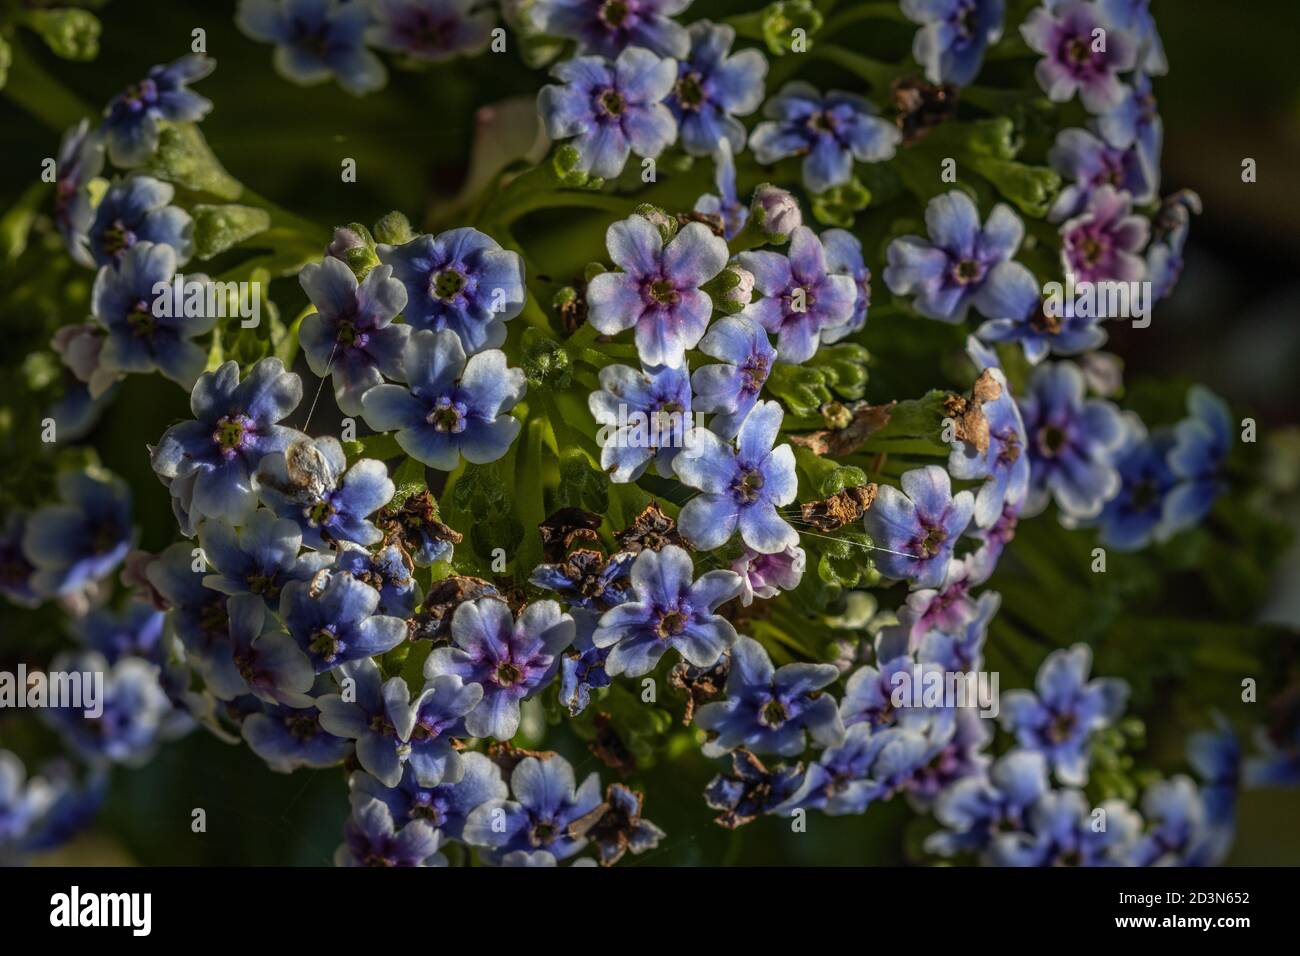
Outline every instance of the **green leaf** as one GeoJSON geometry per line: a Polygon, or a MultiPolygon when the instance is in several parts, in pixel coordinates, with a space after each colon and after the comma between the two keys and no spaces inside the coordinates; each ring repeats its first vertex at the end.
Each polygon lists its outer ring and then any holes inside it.
{"type": "Polygon", "coordinates": [[[199,204],[193,207],[195,256],[200,259],[209,259],[268,229],[271,224],[271,217],[265,210],[237,204],[217,205],[199,204]]]}
{"type": "Polygon", "coordinates": [[[225,170],[209,146],[203,134],[195,124],[169,124],[162,125],[158,150],[140,171],[194,191],[226,200],[238,199],[243,190],[243,186],[225,170]]]}

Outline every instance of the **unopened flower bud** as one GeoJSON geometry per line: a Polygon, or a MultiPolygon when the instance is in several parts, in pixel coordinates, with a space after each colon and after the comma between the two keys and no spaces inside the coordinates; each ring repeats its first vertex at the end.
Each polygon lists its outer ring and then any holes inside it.
{"type": "Polygon", "coordinates": [[[351,269],[358,279],[364,278],[371,268],[379,263],[375,250],[374,241],[369,231],[360,223],[353,223],[336,228],[326,252],[328,256],[341,260],[351,269]]]}
{"type": "Polygon", "coordinates": [[[766,183],[759,186],[755,191],[751,205],[751,220],[768,238],[770,242],[781,243],[787,241],[792,233],[803,224],[802,214],[797,200],[789,191],[766,183]]]}

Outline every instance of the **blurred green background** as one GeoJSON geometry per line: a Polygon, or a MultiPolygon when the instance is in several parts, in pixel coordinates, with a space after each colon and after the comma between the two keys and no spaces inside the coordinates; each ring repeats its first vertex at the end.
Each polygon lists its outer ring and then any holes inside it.
{"type": "MultiPolygon", "coordinates": [[[[1300,350],[1300,77],[1294,44],[1300,33],[1300,5],[1293,0],[1155,0],[1153,5],[1173,68],[1156,86],[1166,126],[1163,191],[1191,187],[1203,196],[1206,213],[1194,222],[1182,286],[1148,330],[1116,329],[1107,349],[1123,356],[1136,402],[1145,383],[1203,381],[1273,434],[1296,421],[1300,350]],[[1243,185],[1239,171],[1244,157],[1258,160],[1259,182],[1243,185]]],[[[113,1],[99,10],[105,26],[97,61],[75,64],[53,58],[29,32],[14,38],[22,52],[94,109],[150,66],[188,52],[192,29],[203,27],[218,70],[197,87],[216,104],[202,128],[224,166],[251,189],[325,228],[401,209],[416,223],[445,225],[468,174],[470,146],[482,126],[489,141],[516,143],[520,130],[495,103],[534,96],[543,78],[510,56],[461,61],[418,74],[394,72],[385,92],[356,100],[333,85],[296,88],[273,73],[270,48],[243,37],[233,26],[234,3],[113,1]],[[345,156],[357,160],[357,183],[341,183],[338,164],[345,156]]],[[[115,772],[108,804],[93,830],[52,857],[60,861],[159,864],[328,864],[348,807],[342,770],[272,774],[253,753],[198,731],[162,751],[144,770],[115,772]],[[208,833],[190,833],[191,809],[207,810],[208,833]]],[[[670,834],[658,851],[625,864],[904,863],[921,832],[903,801],[874,807],[861,818],[811,817],[808,834],[791,834],[786,821],[765,819],[732,834],[714,826],[700,790],[722,763],[704,759],[686,734],[668,739],[669,757],[629,781],[647,791],[646,814],[670,834]]],[[[1152,722],[1144,763],[1179,771],[1182,737],[1206,725],[1209,705],[1243,722],[1256,714],[1241,704],[1232,666],[1215,670],[1177,641],[1150,653],[1131,644],[1153,638],[1147,628],[1115,626],[1100,636],[1099,670],[1132,678],[1136,670],[1135,708],[1152,722]]],[[[132,377],[91,438],[106,464],[135,487],[144,547],[157,551],[174,538],[167,496],[151,472],[142,445],[187,411],[186,395],[156,377],[132,377]]],[[[1295,665],[1300,603],[1300,558],[1293,549],[1280,573],[1213,634],[1228,646],[1262,613],[1270,622],[1261,685],[1277,687],[1295,665]]],[[[71,103],[47,101],[38,117],[0,98],[0,209],[27,191],[66,124],[78,118],[71,103]]],[[[1300,864],[1300,804],[1294,792],[1245,793],[1231,863],[1300,864]]],[[[1112,576],[1133,575],[1136,610],[1108,592],[1082,592],[1081,618],[1096,607],[1121,624],[1134,612],[1216,615],[1193,575],[1142,576],[1141,557],[1112,576]]],[[[563,236],[528,246],[543,269],[563,270],[600,254],[603,215],[565,211],[563,236]]],[[[1010,621],[993,627],[990,657],[1003,669],[1003,687],[1025,683],[1047,649],[1012,632],[1010,621]]],[[[18,635],[53,646],[61,641],[58,615],[49,609],[34,613],[0,610],[0,659],[10,661],[18,635]]],[[[1294,469],[1277,466],[1274,524],[1300,525],[1294,469]]],[[[593,770],[616,777],[563,728],[550,730],[544,744],[570,756],[581,776],[593,770]]],[[[1026,525],[1016,547],[1054,552],[1066,537],[1040,520],[1026,525]]],[[[924,387],[942,384],[922,332],[897,367],[931,368],[924,387]]],[[[293,278],[274,283],[270,297],[291,317],[306,302],[293,278]]],[[[688,15],[714,18],[754,8],[750,3],[699,0],[688,15]]],[[[1013,564],[990,585],[998,590],[1037,585],[1031,569],[1013,564]]],[[[1062,645],[1083,636],[1066,609],[1047,607],[1062,620],[1052,639],[1062,645]]],[[[867,346],[888,356],[893,328],[869,325],[867,346]]],[[[822,64],[817,81],[853,89],[858,81],[822,64]]],[[[21,732],[7,715],[0,719],[0,746],[21,732]]],[[[83,271],[70,273],[71,298],[91,277],[83,271]]],[[[535,224],[533,236],[553,235],[555,219],[535,224]]],[[[21,327],[23,316],[0,315],[4,328],[21,327]]]]}

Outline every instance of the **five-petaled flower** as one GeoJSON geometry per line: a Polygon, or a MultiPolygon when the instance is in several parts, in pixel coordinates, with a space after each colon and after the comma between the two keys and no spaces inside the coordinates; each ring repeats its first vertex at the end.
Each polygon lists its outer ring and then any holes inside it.
{"type": "Polygon", "coordinates": [[[774,553],[799,544],[798,534],[777,510],[793,502],[798,492],[794,452],[789,444],[774,448],[784,414],[778,402],[763,402],[756,405],[738,429],[735,448],[707,429],[697,428],[691,434],[689,450],[674,461],[674,469],[682,483],[702,492],[688,501],[678,517],[681,534],[694,547],[708,551],[726,544],[738,528],[746,546],[763,553],[774,553]]]}
{"type": "Polygon", "coordinates": [[[539,93],[539,108],[548,134],[555,140],[572,139],[577,155],[574,170],[607,179],[620,175],[631,153],[653,160],[677,139],[678,131],[674,115],[664,102],[677,80],[677,62],[672,59],[661,59],[646,49],[629,46],[612,63],[598,57],[585,56],[563,61],[552,68],[552,74],[562,85],[546,85],[539,93]]]}
{"type": "Polygon", "coordinates": [[[666,245],[659,230],[646,218],[636,215],[610,225],[605,239],[611,258],[623,271],[603,272],[593,277],[587,288],[588,320],[595,329],[609,336],[633,327],[639,357],[646,366],[681,366],[687,349],[694,348],[704,334],[713,310],[712,299],[699,287],[719,274],[728,260],[727,243],[701,223],[689,223],[666,245]]]}
{"type": "Polygon", "coordinates": [[[408,386],[385,384],[369,389],[362,399],[364,419],[373,430],[385,432],[395,431],[397,442],[409,456],[431,467],[451,472],[463,458],[476,465],[502,458],[520,431],[521,422],[507,413],[522,397],[527,387],[523,369],[507,368],[505,354],[496,348],[467,357],[459,339],[450,329],[437,332],[421,331],[411,334],[403,353],[403,370],[408,386]]]}
{"type": "Polygon", "coordinates": [[[913,588],[933,588],[943,585],[957,540],[970,523],[975,507],[975,498],[969,490],[952,495],[949,473],[940,466],[931,465],[905,472],[901,478],[901,489],[881,485],[874,502],[862,520],[876,548],[872,553],[877,569],[886,577],[908,580],[913,588]]]}
{"type": "Polygon", "coordinates": [[[893,124],[875,114],[875,109],[866,99],[846,92],[832,91],[824,96],[807,82],[791,81],[765,103],[763,114],[766,119],[755,127],[750,136],[750,146],[760,164],[771,164],[790,156],[803,156],[802,171],[804,185],[815,194],[849,183],[855,162],[881,162],[892,158],[902,135],[893,124]]]}
{"type": "Polygon", "coordinates": [[[696,667],[712,667],[737,638],[735,628],[715,611],[718,606],[740,594],[741,578],[732,571],[709,571],[696,580],[690,555],[680,547],[668,546],[657,552],[648,549],[639,554],[631,569],[632,599],[604,613],[592,638],[595,647],[611,647],[604,669],[610,675],[640,676],[652,670],[667,649],[673,648],[696,667]]]}

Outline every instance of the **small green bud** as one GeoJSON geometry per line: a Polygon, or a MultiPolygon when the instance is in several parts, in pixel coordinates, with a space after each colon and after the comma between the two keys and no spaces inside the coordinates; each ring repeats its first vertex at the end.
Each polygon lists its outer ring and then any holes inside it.
{"type": "Polygon", "coordinates": [[[812,197],[813,216],[821,223],[851,229],[856,214],[866,208],[870,204],[872,194],[855,176],[849,182],[812,197]]]}
{"type": "MultiPolygon", "coordinates": [[[[762,12],[762,32],[764,41],[773,55],[780,56],[796,50],[795,29],[802,30],[806,41],[824,24],[822,14],[815,8],[810,0],[779,0],[768,5],[762,12]]],[[[799,52],[805,52],[812,46],[809,41],[799,52]]]]}
{"type": "Polygon", "coordinates": [[[976,171],[993,183],[1000,193],[1012,202],[1026,215],[1037,218],[1044,217],[1061,186],[1060,176],[1052,169],[981,156],[975,162],[976,171]]]}
{"type": "Polygon", "coordinates": [[[642,217],[655,226],[661,235],[662,241],[666,244],[672,240],[678,232],[679,224],[676,218],[668,214],[664,209],[649,203],[642,203],[635,208],[634,214],[642,217]]]}
{"type": "Polygon", "coordinates": [[[373,267],[379,263],[373,238],[367,228],[359,223],[351,223],[346,226],[336,227],[326,254],[344,262],[359,280],[363,279],[373,267]]]}
{"type": "Polygon", "coordinates": [[[91,12],[73,7],[47,10],[33,10],[26,15],[25,21],[28,26],[42,37],[53,53],[64,59],[79,61],[93,60],[98,54],[101,25],[100,20],[91,12]]]}
{"type": "Polygon", "coordinates": [[[591,262],[584,268],[584,281],[588,283],[596,276],[610,270],[605,267],[603,263],[597,262],[591,262]]]}
{"type": "Polygon", "coordinates": [[[409,241],[415,237],[408,218],[402,212],[394,210],[377,220],[372,232],[374,242],[389,245],[399,245],[409,241]]]}
{"type": "Polygon", "coordinates": [[[529,387],[533,389],[548,388],[562,390],[568,387],[572,380],[572,362],[568,352],[557,342],[547,337],[539,337],[526,347],[523,366],[529,387]]]}
{"type": "Polygon", "coordinates": [[[718,276],[706,283],[702,288],[710,297],[718,310],[727,315],[733,315],[742,311],[752,301],[754,285],[754,275],[735,263],[729,263],[718,276]]]}

